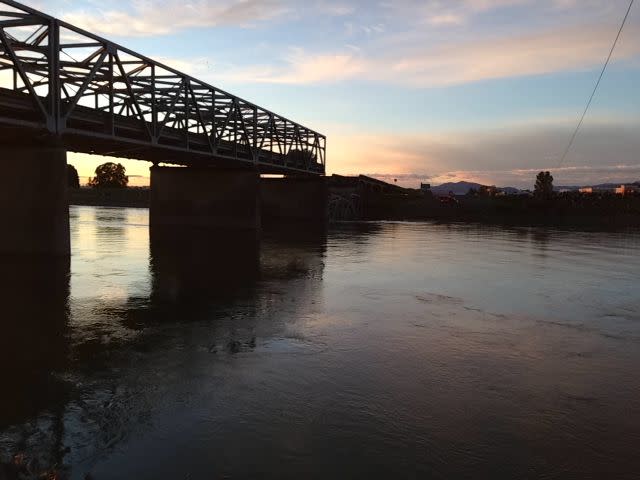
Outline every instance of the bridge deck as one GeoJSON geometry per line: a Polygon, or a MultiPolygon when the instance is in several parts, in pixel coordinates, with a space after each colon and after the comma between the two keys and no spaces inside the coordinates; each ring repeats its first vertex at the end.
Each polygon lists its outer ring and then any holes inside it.
{"type": "Polygon", "coordinates": [[[0,0],[0,141],[27,141],[37,136],[53,136],[61,140],[68,150],[182,165],[205,165],[227,167],[256,167],[266,173],[291,173],[313,175],[325,175],[326,137],[303,126],[116,44],[11,0],[0,0]]]}

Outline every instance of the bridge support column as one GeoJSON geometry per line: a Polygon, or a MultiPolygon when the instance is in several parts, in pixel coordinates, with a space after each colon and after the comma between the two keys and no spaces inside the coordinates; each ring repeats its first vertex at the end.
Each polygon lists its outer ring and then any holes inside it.
{"type": "Polygon", "coordinates": [[[0,160],[3,170],[0,180],[0,254],[38,254],[58,256],[70,256],[70,238],[66,162],[66,151],[58,147],[48,147],[32,146],[12,147],[0,147],[0,160]]]}
{"type": "Polygon", "coordinates": [[[210,168],[176,167],[161,167],[153,166],[151,170],[150,221],[151,227],[198,227],[218,229],[247,230],[259,230],[261,222],[259,199],[259,176],[257,172],[249,170],[226,170],[210,168]]]}
{"type": "Polygon", "coordinates": [[[326,220],[327,210],[327,187],[325,177],[286,177],[282,178],[261,178],[261,198],[263,217],[265,221],[284,222],[314,222],[321,223],[326,220]]]}

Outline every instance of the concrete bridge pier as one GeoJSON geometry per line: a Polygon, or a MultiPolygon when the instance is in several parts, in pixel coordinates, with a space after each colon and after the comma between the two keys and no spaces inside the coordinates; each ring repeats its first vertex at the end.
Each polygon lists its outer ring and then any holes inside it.
{"type": "Polygon", "coordinates": [[[32,254],[58,256],[70,256],[70,238],[66,162],[66,150],[57,146],[42,146],[26,145],[24,146],[0,146],[0,164],[4,172],[0,176],[0,220],[2,227],[0,234],[0,254],[32,254]]]}
{"type": "Polygon", "coordinates": [[[254,170],[231,170],[211,168],[179,167],[163,167],[155,166],[151,168],[150,223],[151,228],[172,228],[189,227],[256,232],[260,229],[261,223],[259,195],[259,173],[254,170]]]}
{"type": "Polygon", "coordinates": [[[282,178],[261,178],[261,194],[262,215],[265,222],[281,223],[304,222],[318,224],[324,224],[327,218],[327,187],[325,177],[286,176],[282,178]]]}

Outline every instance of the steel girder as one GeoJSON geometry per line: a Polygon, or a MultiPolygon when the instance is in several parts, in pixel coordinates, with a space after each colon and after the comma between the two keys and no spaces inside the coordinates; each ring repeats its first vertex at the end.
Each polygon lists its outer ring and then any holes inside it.
{"type": "Polygon", "coordinates": [[[61,139],[79,151],[170,163],[215,165],[221,161],[233,166],[239,162],[273,172],[325,175],[326,137],[276,114],[100,37],[11,0],[0,0],[0,125],[18,128],[34,128],[61,139]]]}

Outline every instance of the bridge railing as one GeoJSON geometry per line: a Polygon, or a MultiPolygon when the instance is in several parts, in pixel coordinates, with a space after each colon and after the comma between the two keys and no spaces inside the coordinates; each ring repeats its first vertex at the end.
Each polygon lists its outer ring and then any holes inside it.
{"type": "Polygon", "coordinates": [[[0,0],[0,88],[30,97],[33,116],[14,116],[0,111],[0,121],[20,125],[35,121],[50,133],[59,136],[70,134],[101,138],[124,138],[156,148],[195,153],[199,155],[277,166],[284,169],[308,173],[325,174],[326,137],[292,121],[112,42],[11,0],[0,0]]]}

